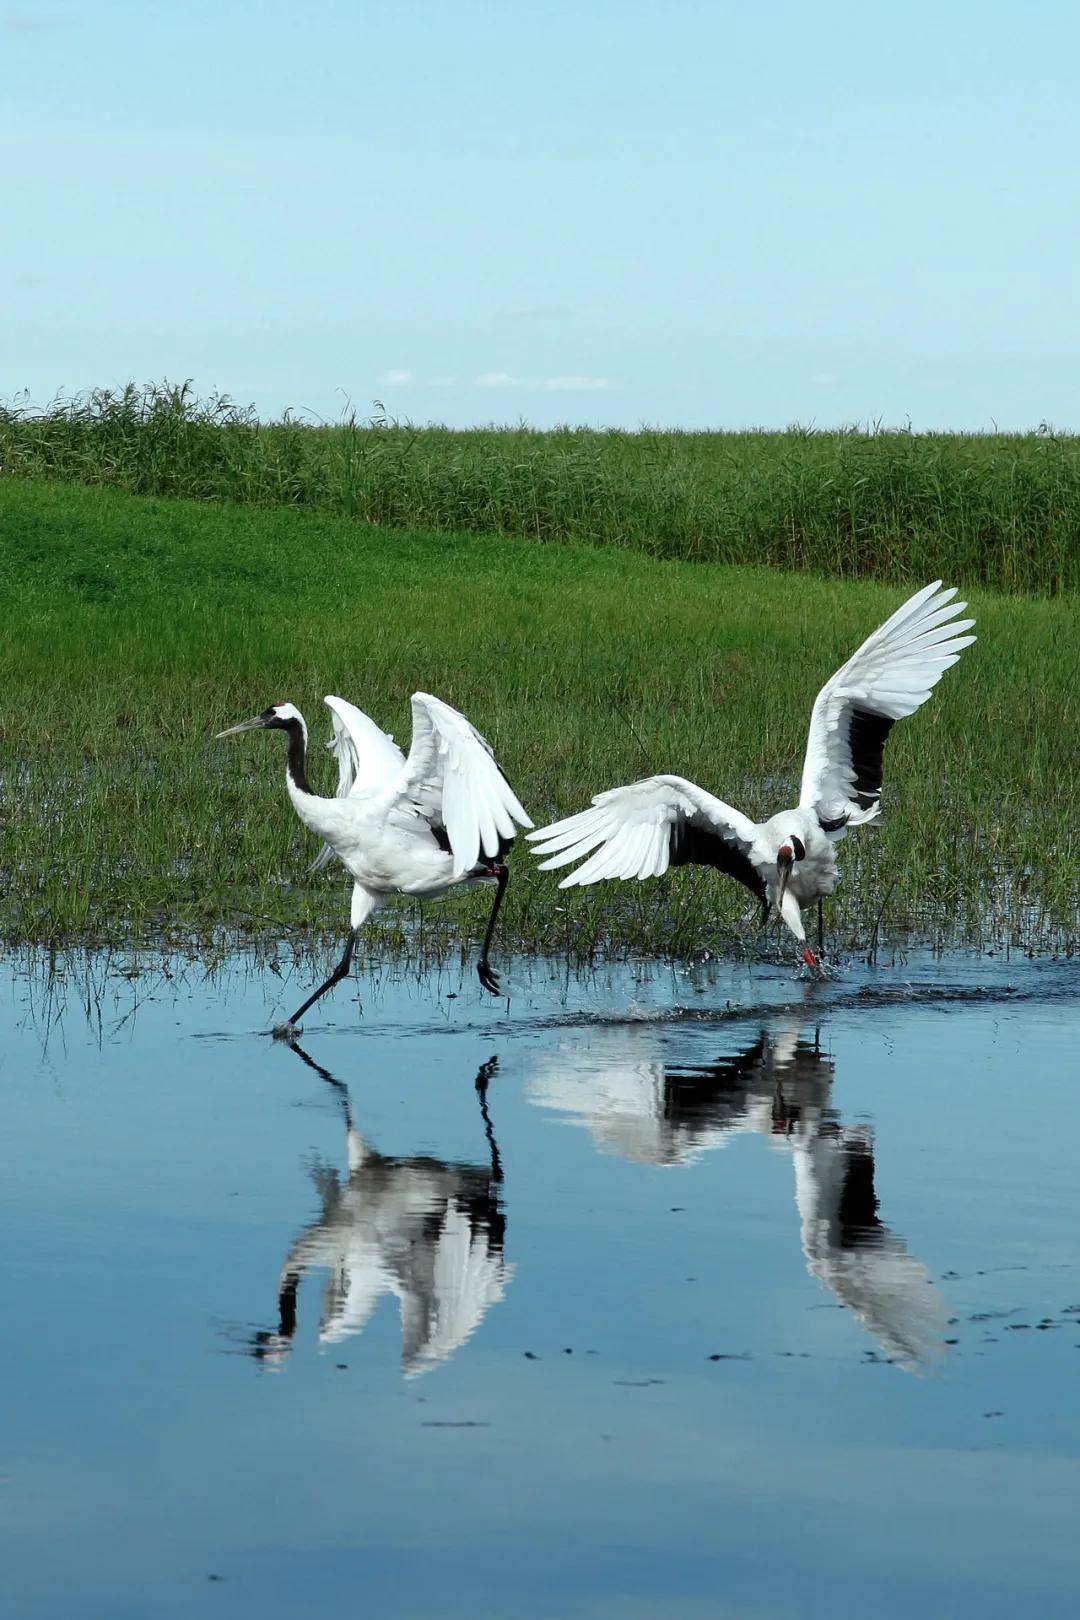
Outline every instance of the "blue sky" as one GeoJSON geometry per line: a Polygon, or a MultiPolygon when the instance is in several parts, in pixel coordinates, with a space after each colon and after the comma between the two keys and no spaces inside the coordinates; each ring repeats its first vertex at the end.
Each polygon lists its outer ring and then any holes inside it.
{"type": "Polygon", "coordinates": [[[289,406],[335,419],[349,401],[364,415],[378,398],[398,417],[460,424],[518,421],[737,427],[876,421],[959,428],[1080,426],[1080,13],[1074,3],[829,4],[474,0],[261,0],[24,1],[0,7],[4,173],[0,395],[166,378],[224,390],[268,415],[289,406]]]}

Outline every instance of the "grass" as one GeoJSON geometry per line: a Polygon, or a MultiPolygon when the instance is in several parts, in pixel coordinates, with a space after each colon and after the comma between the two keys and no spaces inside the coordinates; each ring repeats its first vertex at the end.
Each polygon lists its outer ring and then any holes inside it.
{"type": "Polygon", "coordinates": [[[874,578],[907,583],[942,574],[966,585],[1037,595],[1060,595],[1080,585],[1080,438],[1050,433],[973,435],[873,431],[704,433],[413,429],[385,421],[320,427],[289,419],[266,424],[222,398],[200,403],[186,387],[152,386],[95,393],[37,411],[25,405],[0,407],[0,470],[7,476],[109,485],[137,494],[312,508],[379,525],[505,534],[536,541],[582,541],[686,561],[771,566],[841,578],[874,578]]]}
{"type": "MultiPolygon", "coordinates": [[[[756,816],[794,801],[810,703],[824,677],[898,602],[895,587],[712,565],[695,568],[604,549],[523,546],[504,538],[361,527],[325,514],[137,498],[111,490],[9,480],[0,485],[0,586],[7,609],[0,653],[0,812],[6,882],[0,895],[0,932],[8,941],[144,941],[339,935],[348,911],[343,873],[305,875],[316,848],[285,801],[281,739],[261,733],[218,744],[212,734],[278,700],[299,703],[317,739],[327,733],[321,694],[342,692],[407,741],[409,692],[426,687],[464,709],[485,732],[538,824],[586,803],[594,791],[660,769],[678,769],[756,816]]],[[[889,746],[885,824],[843,844],[843,884],[829,915],[845,943],[866,942],[886,896],[881,933],[1070,948],[1077,932],[1077,602],[1009,599],[982,592],[973,595],[981,637],[919,715],[899,726],[889,746]]],[[[519,847],[506,912],[505,943],[582,955],[616,945],[679,955],[760,946],[742,890],[706,871],[564,895],[519,847]]],[[[427,939],[476,935],[488,898],[460,895],[423,911],[427,939]]],[[[403,900],[375,920],[384,946],[413,938],[418,908],[403,900]]],[[[312,780],[332,792],[332,761],[314,759],[312,780]]]]}

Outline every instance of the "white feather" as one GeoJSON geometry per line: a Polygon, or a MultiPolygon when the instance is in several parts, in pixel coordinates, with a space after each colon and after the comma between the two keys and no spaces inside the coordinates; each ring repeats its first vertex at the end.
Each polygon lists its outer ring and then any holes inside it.
{"type": "Polygon", "coordinates": [[[532,822],[495,761],[490,746],[461,713],[429,694],[417,692],[412,696],[413,736],[409,755],[398,775],[384,789],[387,796],[411,802],[431,825],[444,827],[452,852],[454,878],[459,878],[477,866],[481,853],[491,859],[498,857],[501,840],[515,837],[515,825],[531,829],[532,822]]]}
{"type": "Polygon", "coordinates": [[[946,668],[977,638],[964,634],[974,626],[974,619],[957,619],[967,604],[955,601],[955,588],[942,589],[940,580],[917,592],[877,629],[823,687],[813,706],[801,786],[800,807],[813,810],[826,822],[847,817],[850,826],[870,818],[877,806],[864,806],[856,796],[856,773],[852,761],[851,726],[857,712],[891,721],[911,715],[926,701],[946,668]]]}
{"type": "Polygon", "coordinates": [[[540,869],[555,870],[586,856],[590,857],[559,885],[563,888],[582,886],[608,878],[628,879],[662,875],[669,867],[672,829],[691,824],[719,838],[747,856],[757,832],[754,822],[682,777],[667,775],[653,777],[596,795],[591,808],[528,835],[543,856],[540,869]]]}
{"type": "MultiPolygon", "coordinates": [[[[324,700],[331,711],[333,734],[327,746],[338,762],[339,774],[335,797],[346,798],[354,792],[362,792],[385,785],[404,765],[406,757],[391,737],[355,705],[337,696],[327,695],[324,700]]],[[[308,869],[314,873],[334,858],[334,851],[327,842],[308,869]]]]}

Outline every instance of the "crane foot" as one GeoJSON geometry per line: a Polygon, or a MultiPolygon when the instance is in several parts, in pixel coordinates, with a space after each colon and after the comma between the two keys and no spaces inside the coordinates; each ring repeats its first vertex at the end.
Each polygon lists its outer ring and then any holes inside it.
{"type": "Polygon", "coordinates": [[[502,994],[499,976],[491,967],[485,956],[477,964],[478,977],[483,988],[493,995],[498,996],[502,994]]]}

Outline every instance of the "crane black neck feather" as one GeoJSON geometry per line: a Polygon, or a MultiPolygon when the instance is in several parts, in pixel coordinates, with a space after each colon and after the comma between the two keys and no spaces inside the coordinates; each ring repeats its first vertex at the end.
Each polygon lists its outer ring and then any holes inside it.
{"type": "Polygon", "coordinates": [[[287,771],[295,787],[302,793],[310,794],[311,790],[306,774],[306,735],[304,727],[300,719],[294,716],[287,719],[278,719],[276,725],[288,733],[287,771]]]}

